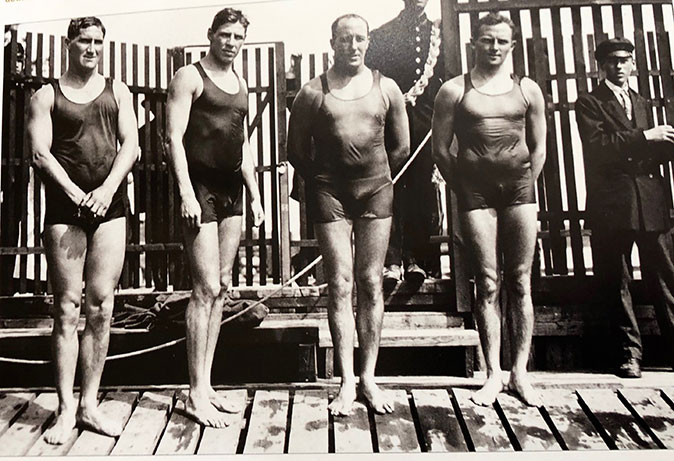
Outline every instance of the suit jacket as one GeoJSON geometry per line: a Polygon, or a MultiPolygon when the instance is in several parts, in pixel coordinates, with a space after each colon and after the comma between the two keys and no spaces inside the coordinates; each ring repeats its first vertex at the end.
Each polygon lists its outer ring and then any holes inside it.
{"type": "Polygon", "coordinates": [[[669,208],[666,198],[667,189],[665,180],[660,172],[660,164],[671,159],[671,148],[663,143],[648,143],[642,133],[649,128],[648,107],[646,100],[630,88],[630,93],[633,109],[633,116],[631,122],[627,117],[622,106],[608,86],[603,81],[593,92],[580,96],[575,104],[576,116],[583,149],[587,190],[586,217],[586,227],[594,229],[632,230],[637,231],[663,231],[671,228],[669,208]]]}

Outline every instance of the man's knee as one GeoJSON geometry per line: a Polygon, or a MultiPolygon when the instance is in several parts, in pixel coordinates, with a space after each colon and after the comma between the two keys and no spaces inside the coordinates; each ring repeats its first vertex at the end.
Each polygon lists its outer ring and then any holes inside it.
{"type": "Polygon", "coordinates": [[[491,303],[495,302],[498,295],[499,286],[498,275],[495,271],[484,270],[476,275],[476,284],[478,295],[483,299],[491,303]]]}
{"type": "Polygon", "coordinates": [[[357,280],[356,282],[359,298],[365,297],[371,300],[373,300],[382,295],[383,287],[382,274],[381,270],[378,271],[368,267],[366,270],[360,271],[357,275],[357,280]]]}
{"type": "Polygon", "coordinates": [[[209,281],[203,281],[200,283],[195,283],[193,287],[193,291],[192,296],[199,304],[211,306],[221,292],[221,286],[219,281],[215,280],[209,281]]]}
{"type": "Polygon", "coordinates": [[[505,280],[507,293],[509,297],[513,297],[520,299],[530,295],[531,291],[531,271],[524,268],[521,268],[505,275],[505,280]]]}
{"type": "Polygon", "coordinates": [[[55,327],[62,329],[72,330],[76,329],[79,321],[81,302],[81,292],[65,292],[63,293],[56,293],[54,296],[55,310],[54,317],[55,327]]]}
{"type": "Polygon", "coordinates": [[[346,299],[350,300],[352,294],[353,284],[353,278],[351,274],[347,273],[340,273],[342,274],[337,274],[329,280],[328,284],[331,296],[335,299],[340,300],[346,299]]]}
{"type": "Polygon", "coordinates": [[[114,294],[113,290],[93,290],[87,293],[87,303],[86,312],[85,312],[87,324],[93,327],[100,327],[108,325],[112,316],[114,305],[114,294]]]}

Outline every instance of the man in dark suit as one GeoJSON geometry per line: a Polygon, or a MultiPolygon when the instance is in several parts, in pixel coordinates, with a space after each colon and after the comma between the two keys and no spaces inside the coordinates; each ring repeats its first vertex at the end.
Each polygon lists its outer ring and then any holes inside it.
{"type": "MultiPolygon", "coordinates": [[[[642,276],[653,298],[661,335],[674,341],[674,265],[672,261],[669,206],[666,198],[667,188],[659,166],[673,157],[674,129],[670,125],[652,126],[646,100],[629,87],[628,80],[634,68],[633,44],[624,38],[614,38],[601,43],[596,47],[595,56],[607,78],[590,94],[581,95],[576,102],[576,115],[583,148],[587,185],[586,224],[592,231],[591,240],[595,275],[599,280],[607,309],[612,309],[616,339],[622,352],[617,373],[621,377],[634,378],[641,376],[642,344],[629,290],[631,274],[630,256],[635,241],[639,248],[642,276]]],[[[674,356],[673,348],[668,353],[668,358],[674,356]]]]}

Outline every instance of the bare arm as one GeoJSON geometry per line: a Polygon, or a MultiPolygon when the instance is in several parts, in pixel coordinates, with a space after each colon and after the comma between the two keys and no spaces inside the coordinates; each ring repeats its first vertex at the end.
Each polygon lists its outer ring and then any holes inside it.
{"type": "Polygon", "coordinates": [[[545,108],[545,100],[541,90],[537,84],[528,78],[521,79],[522,89],[529,103],[529,107],[526,116],[526,140],[530,152],[531,166],[532,173],[535,181],[539,177],[544,165],[546,157],[546,146],[547,126],[545,108]]]}
{"type": "Polygon", "coordinates": [[[385,141],[391,172],[394,176],[402,167],[405,161],[409,157],[410,151],[410,143],[409,124],[403,96],[401,91],[395,82],[388,78],[382,77],[381,82],[382,89],[389,103],[385,127],[385,141]]]}
{"type": "Polygon", "coordinates": [[[55,184],[62,189],[71,200],[77,205],[81,205],[86,196],[85,192],[73,182],[59,162],[55,158],[51,152],[52,140],[52,124],[51,111],[54,101],[54,92],[52,86],[44,86],[34,94],[31,100],[29,116],[27,127],[30,146],[32,154],[32,163],[34,168],[47,180],[55,184]]]}
{"type": "MultiPolygon", "coordinates": [[[[242,147],[242,164],[241,168],[244,185],[251,203],[251,209],[253,213],[253,222],[256,227],[262,224],[264,218],[264,214],[261,200],[257,183],[255,176],[255,165],[251,148],[248,139],[247,121],[244,121],[244,141],[242,147]]],[[[242,80],[239,84],[246,85],[242,80]]]]}
{"type": "Polygon", "coordinates": [[[137,122],[133,108],[132,97],[128,88],[124,83],[113,81],[113,91],[118,104],[118,137],[120,148],[114,160],[110,173],[102,184],[87,195],[84,205],[95,215],[101,216],[105,215],[114,194],[133,166],[138,157],[137,153],[138,145],[137,122]]]}
{"type": "Polygon", "coordinates": [[[181,215],[189,227],[196,228],[200,226],[201,208],[198,202],[189,176],[186,155],[183,142],[183,138],[187,129],[193,96],[197,88],[194,75],[190,75],[190,69],[186,67],[179,70],[170,82],[167,103],[167,144],[169,161],[177,183],[181,200],[181,215]]]}
{"type": "Polygon", "coordinates": [[[311,153],[312,135],[311,131],[312,127],[312,122],[316,112],[317,100],[320,94],[317,90],[311,87],[312,82],[308,82],[299,92],[292,106],[289,122],[287,146],[288,159],[298,173],[306,180],[310,180],[314,177],[313,170],[313,162],[311,153]]]}
{"type": "Polygon", "coordinates": [[[434,111],[432,123],[432,157],[447,184],[453,185],[453,174],[454,158],[451,153],[450,149],[454,136],[454,116],[456,107],[463,93],[463,89],[458,80],[454,79],[443,84],[436,97],[434,105],[434,111]]]}

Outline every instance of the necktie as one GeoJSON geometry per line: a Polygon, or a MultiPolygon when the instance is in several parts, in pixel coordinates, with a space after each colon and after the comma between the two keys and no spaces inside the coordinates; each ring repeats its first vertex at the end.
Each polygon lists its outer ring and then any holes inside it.
{"type": "Polygon", "coordinates": [[[620,99],[621,105],[622,105],[626,115],[629,120],[632,120],[632,112],[631,101],[627,90],[621,90],[620,93],[620,99]]]}

